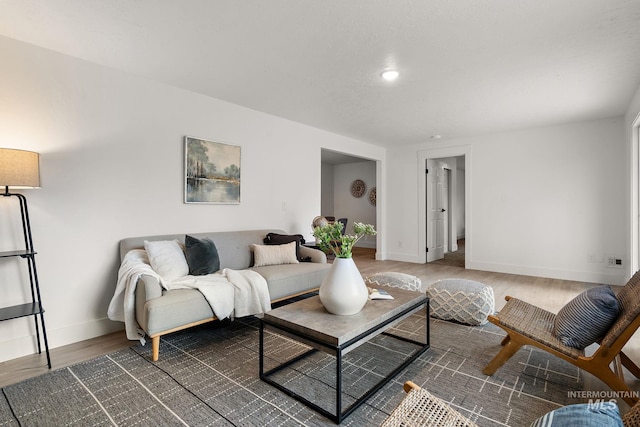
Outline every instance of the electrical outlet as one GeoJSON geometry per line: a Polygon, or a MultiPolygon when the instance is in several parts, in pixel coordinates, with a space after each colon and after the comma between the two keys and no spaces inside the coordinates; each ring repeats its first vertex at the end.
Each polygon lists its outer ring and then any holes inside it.
{"type": "Polygon", "coordinates": [[[607,261],[606,266],[612,268],[623,268],[623,264],[622,259],[614,256],[607,256],[606,261],[607,261]]]}

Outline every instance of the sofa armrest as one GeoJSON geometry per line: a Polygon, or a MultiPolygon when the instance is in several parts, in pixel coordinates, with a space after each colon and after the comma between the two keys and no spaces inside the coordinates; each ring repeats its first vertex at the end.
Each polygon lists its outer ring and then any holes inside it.
{"type": "Polygon", "coordinates": [[[147,314],[145,308],[146,301],[162,296],[162,288],[158,280],[152,276],[142,274],[138,280],[135,291],[135,314],[137,323],[143,330],[147,331],[147,314]]]}
{"type": "Polygon", "coordinates": [[[157,298],[162,296],[162,287],[156,277],[150,276],[152,275],[142,274],[139,279],[136,288],[136,299],[138,299],[138,292],[142,291],[142,300],[145,302],[151,299],[157,298]]]}
{"type": "Polygon", "coordinates": [[[320,250],[301,245],[300,248],[300,254],[302,258],[311,257],[311,262],[318,263],[326,263],[327,259],[326,254],[320,250]]]}

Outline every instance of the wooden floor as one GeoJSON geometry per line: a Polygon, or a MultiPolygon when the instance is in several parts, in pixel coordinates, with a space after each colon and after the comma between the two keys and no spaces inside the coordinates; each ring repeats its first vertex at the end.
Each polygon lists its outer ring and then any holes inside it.
{"type": "MultiPolygon", "coordinates": [[[[354,259],[361,273],[365,276],[382,271],[396,271],[414,275],[421,279],[423,291],[429,285],[440,279],[451,278],[461,278],[479,281],[491,286],[494,291],[497,312],[506,304],[505,296],[510,295],[534,304],[549,311],[556,313],[568,302],[583,291],[601,284],[500,273],[482,271],[432,264],[418,264],[395,261],[376,261],[374,250],[354,248],[354,259]]],[[[629,341],[625,347],[624,351],[636,364],[640,363],[640,334],[636,333],[629,341]]],[[[604,383],[585,372],[585,390],[604,391],[611,390],[604,383]]],[[[640,390],[640,381],[627,371],[625,377],[627,383],[632,390],[640,390]]],[[[625,412],[630,408],[623,400],[617,399],[621,411],[625,412]]],[[[590,354],[598,347],[594,344],[586,349],[586,354],[590,354]]]]}
{"type": "MultiPolygon", "coordinates": [[[[418,264],[395,261],[376,261],[374,250],[370,249],[354,248],[354,259],[361,273],[366,276],[383,271],[394,271],[415,275],[422,280],[423,290],[430,284],[440,279],[455,277],[476,280],[492,286],[496,297],[496,310],[500,310],[504,304],[504,296],[511,295],[526,300],[555,313],[565,304],[579,293],[597,284],[586,283],[554,279],[470,270],[457,267],[427,264],[418,264]]],[[[54,370],[64,368],[80,362],[136,344],[126,339],[124,331],[122,331],[50,350],[54,370]]],[[[48,372],[44,355],[31,355],[0,363],[0,388],[8,385],[48,372]]],[[[640,339],[635,335],[624,350],[634,361],[640,361],[640,339]]],[[[607,390],[605,385],[589,389],[607,390]]],[[[632,388],[639,389],[638,385],[632,388]]]]}

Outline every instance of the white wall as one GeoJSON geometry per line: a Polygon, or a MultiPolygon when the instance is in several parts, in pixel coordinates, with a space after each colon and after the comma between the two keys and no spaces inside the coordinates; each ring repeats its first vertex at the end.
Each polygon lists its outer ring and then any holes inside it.
{"type": "MultiPolygon", "coordinates": [[[[385,159],[382,148],[116,71],[5,38],[0,38],[0,147],[27,149],[41,153],[42,189],[25,191],[28,198],[50,346],[55,347],[89,338],[122,328],[122,324],[106,320],[105,313],[115,286],[118,263],[118,241],[125,237],[154,234],[261,228],[279,228],[311,238],[310,222],[320,212],[320,148],[334,149],[373,159],[385,159]],[[183,203],[183,139],[187,135],[241,146],[241,203],[237,205],[188,205],[183,203]]],[[[32,318],[0,322],[0,361],[35,352],[32,318]]],[[[26,287],[8,285],[25,278],[25,270],[14,259],[0,262],[0,300],[3,306],[21,303],[28,297],[26,287]]],[[[9,200],[0,198],[0,250],[11,249],[22,241],[15,228],[17,219],[7,220],[16,210],[9,200]]]]}
{"type": "Polygon", "coordinates": [[[424,144],[387,153],[388,169],[387,181],[389,188],[387,210],[387,256],[392,259],[419,260],[422,254],[418,230],[422,219],[418,217],[419,179],[416,157],[422,151],[460,147],[466,147],[470,154],[465,172],[467,200],[466,234],[467,266],[474,269],[523,274],[602,283],[624,283],[627,274],[624,270],[605,267],[605,255],[614,255],[622,258],[625,265],[629,263],[626,200],[626,148],[622,118],[595,121],[424,144]]]}
{"type": "Polygon", "coordinates": [[[629,106],[625,115],[625,120],[624,124],[627,135],[630,135],[630,130],[633,123],[638,117],[640,114],[640,86],[639,86],[632,98],[629,106]]]}
{"type": "MultiPolygon", "coordinates": [[[[430,148],[470,146],[470,167],[465,170],[468,205],[465,235],[472,268],[608,283],[622,283],[625,272],[588,262],[588,255],[616,254],[629,261],[629,131],[621,118],[430,143],[386,151],[375,146],[85,62],[5,38],[0,38],[0,146],[41,152],[42,189],[27,191],[51,348],[121,329],[121,325],[104,318],[115,283],[118,263],[117,241],[135,235],[257,228],[281,228],[311,237],[310,220],[320,212],[321,148],[378,160],[376,180],[379,209],[375,218],[379,233],[376,258],[419,260],[418,153],[430,148]],[[187,205],[183,203],[183,138],[185,134],[242,146],[242,203],[238,205],[187,205]]],[[[0,361],[32,353],[35,349],[31,318],[0,322],[0,361]]],[[[8,285],[27,275],[21,264],[4,259],[0,263],[0,302],[7,305],[25,302],[27,290],[8,285]]],[[[21,243],[14,202],[0,197],[0,252],[21,243]]],[[[640,112],[640,91],[630,106],[627,118],[640,112]]]]}
{"type": "MultiPolygon", "coordinates": [[[[372,224],[377,230],[376,213],[376,207],[369,203],[368,195],[371,189],[376,186],[376,162],[355,162],[357,163],[340,164],[334,166],[334,187],[333,191],[334,197],[334,216],[337,218],[347,217],[348,221],[346,231],[347,234],[354,234],[353,227],[354,222],[360,222],[366,224],[372,224]],[[355,179],[360,179],[366,184],[366,190],[362,197],[357,198],[351,195],[351,185],[355,179]]],[[[373,237],[368,237],[359,241],[356,246],[374,248],[376,247],[376,241],[373,237]]]]}
{"type": "Polygon", "coordinates": [[[626,165],[628,178],[626,192],[628,194],[627,203],[627,211],[629,216],[627,220],[628,228],[627,227],[628,242],[631,261],[629,264],[628,275],[630,276],[640,268],[640,225],[639,221],[640,211],[640,113],[640,85],[632,98],[632,99],[625,115],[624,122],[625,139],[627,146],[627,151],[628,161],[626,165]]]}
{"type": "Polygon", "coordinates": [[[334,208],[334,168],[333,164],[323,163],[321,165],[321,210],[317,215],[326,216],[333,216],[334,208]]]}

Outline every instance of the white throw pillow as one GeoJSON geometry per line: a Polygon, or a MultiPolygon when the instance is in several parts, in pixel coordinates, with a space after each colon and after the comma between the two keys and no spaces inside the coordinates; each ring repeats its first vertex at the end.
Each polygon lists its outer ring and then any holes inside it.
{"type": "Polygon", "coordinates": [[[178,240],[173,240],[169,241],[144,241],[144,246],[149,258],[150,264],[154,271],[160,275],[165,281],[172,281],[178,278],[188,275],[189,269],[184,252],[178,240]]]}
{"type": "Polygon", "coordinates": [[[254,267],[285,264],[294,264],[299,263],[296,254],[296,241],[287,244],[275,245],[261,245],[255,244],[251,245],[254,252],[254,267]]]}

